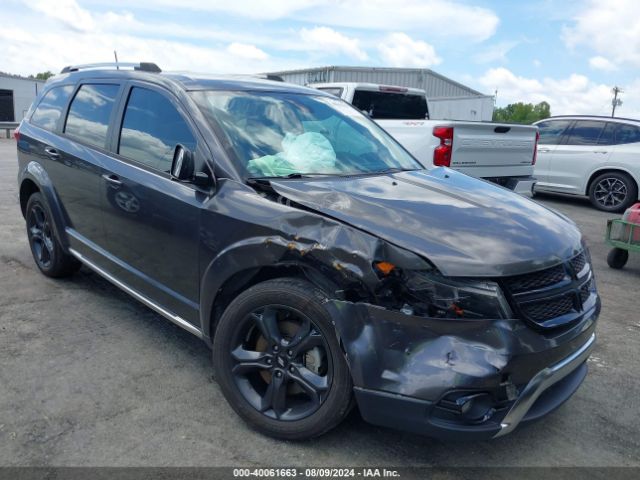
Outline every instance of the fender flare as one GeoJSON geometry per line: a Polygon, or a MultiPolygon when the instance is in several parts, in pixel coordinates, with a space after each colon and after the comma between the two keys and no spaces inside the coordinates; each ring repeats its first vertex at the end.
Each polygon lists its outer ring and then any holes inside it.
{"type": "MultiPolygon", "coordinates": [[[[202,276],[200,287],[200,317],[203,334],[212,339],[212,316],[216,302],[220,298],[221,290],[228,281],[238,274],[255,272],[260,269],[272,267],[292,267],[308,271],[319,272],[328,283],[340,285],[356,281],[362,285],[367,283],[365,279],[369,272],[363,272],[361,266],[354,263],[347,263],[338,259],[317,244],[304,244],[294,241],[288,241],[280,237],[268,236],[245,239],[229,246],[217,254],[206,268],[202,276]],[[331,273],[327,272],[327,262],[314,257],[314,253],[319,255],[335,257],[335,261],[328,263],[335,268],[331,273]]],[[[352,258],[352,262],[358,259],[352,258]]]]}
{"type": "Polygon", "coordinates": [[[68,224],[68,218],[56,193],[55,189],[49,176],[43,167],[37,161],[30,161],[20,173],[20,191],[26,179],[32,181],[37,187],[42,196],[45,203],[51,214],[54,225],[54,235],[65,252],[67,252],[69,243],[64,226],[68,224]]]}
{"type": "Polygon", "coordinates": [[[630,176],[634,181],[639,188],[639,195],[640,193],[640,179],[626,167],[615,164],[610,165],[601,165],[594,169],[586,176],[586,180],[582,188],[584,195],[589,195],[589,187],[592,180],[602,172],[607,171],[618,171],[626,174],[630,176]]]}

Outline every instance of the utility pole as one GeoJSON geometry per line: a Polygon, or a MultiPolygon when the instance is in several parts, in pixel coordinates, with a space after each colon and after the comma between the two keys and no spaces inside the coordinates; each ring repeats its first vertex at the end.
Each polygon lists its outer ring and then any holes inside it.
{"type": "Polygon", "coordinates": [[[623,93],[623,90],[618,87],[619,86],[614,86],[612,90],[613,95],[614,93],[614,97],[612,100],[612,112],[611,117],[615,117],[615,111],[617,106],[621,106],[622,104],[622,100],[617,98],[619,93],[623,93]]]}

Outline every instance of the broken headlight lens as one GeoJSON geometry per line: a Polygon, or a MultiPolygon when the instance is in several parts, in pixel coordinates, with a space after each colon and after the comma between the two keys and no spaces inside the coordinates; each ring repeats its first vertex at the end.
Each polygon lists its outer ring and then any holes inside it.
{"type": "Polygon", "coordinates": [[[410,271],[406,273],[405,285],[408,293],[411,298],[410,305],[413,309],[436,318],[494,319],[511,318],[511,310],[498,284],[490,280],[453,278],[446,277],[436,274],[432,271],[410,271]]]}

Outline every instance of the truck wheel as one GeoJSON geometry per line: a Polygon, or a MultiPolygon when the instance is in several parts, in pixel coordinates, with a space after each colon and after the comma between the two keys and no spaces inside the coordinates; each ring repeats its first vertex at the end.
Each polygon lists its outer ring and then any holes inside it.
{"type": "Polygon", "coordinates": [[[624,267],[628,260],[628,251],[620,248],[614,248],[610,250],[610,251],[607,257],[607,262],[610,267],[616,269],[620,269],[624,267]]]}
{"type": "Polygon", "coordinates": [[[636,184],[630,176],[624,173],[618,172],[611,172],[600,175],[593,180],[589,188],[589,198],[593,206],[601,210],[609,212],[621,212],[625,210],[635,202],[638,198],[638,190],[636,184]]]}
{"type": "Polygon", "coordinates": [[[263,282],[250,288],[234,299],[224,312],[216,329],[213,348],[213,364],[215,376],[226,399],[239,416],[257,430],[270,436],[290,440],[298,440],[319,436],[339,424],[349,412],[352,405],[352,383],[349,368],[340,346],[329,314],[322,304],[327,298],[322,292],[309,283],[295,279],[277,279],[263,282]]]}
{"type": "Polygon", "coordinates": [[[63,251],[55,235],[55,226],[50,213],[40,193],[36,192],[29,197],[26,208],[26,224],[29,243],[33,257],[40,271],[48,277],[58,278],[71,275],[80,268],[81,263],[73,257],[63,251]]]}

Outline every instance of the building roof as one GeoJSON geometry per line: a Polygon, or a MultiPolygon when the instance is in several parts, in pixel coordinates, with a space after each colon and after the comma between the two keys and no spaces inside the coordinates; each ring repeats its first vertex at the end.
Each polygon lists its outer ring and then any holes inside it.
{"type": "Polygon", "coordinates": [[[486,94],[473,89],[463,84],[427,68],[418,68],[374,67],[352,66],[324,66],[320,67],[316,67],[268,72],[271,75],[276,75],[280,76],[290,74],[313,72],[328,70],[343,71],[347,70],[352,71],[380,72],[399,73],[413,73],[427,75],[440,79],[467,91],[471,94],[481,96],[486,96],[486,94]]]}

